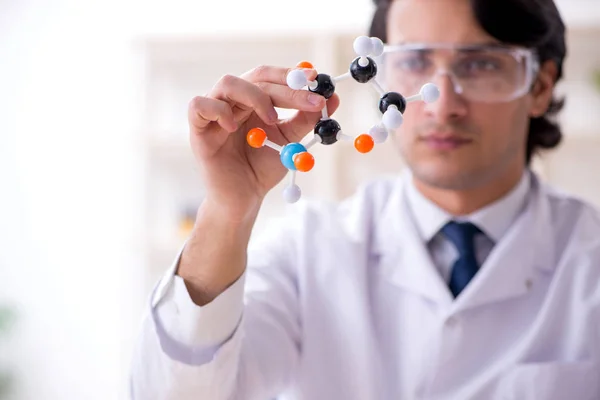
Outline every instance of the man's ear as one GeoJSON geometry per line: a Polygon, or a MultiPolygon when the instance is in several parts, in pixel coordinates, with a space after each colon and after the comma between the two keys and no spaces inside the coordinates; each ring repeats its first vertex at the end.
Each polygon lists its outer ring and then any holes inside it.
{"type": "Polygon", "coordinates": [[[545,114],[552,100],[552,97],[557,75],[557,67],[555,61],[546,61],[540,68],[534,85],[531,92],[532,97],[532,101],[529,113],[531,117],[539,117],[545,114]]]}

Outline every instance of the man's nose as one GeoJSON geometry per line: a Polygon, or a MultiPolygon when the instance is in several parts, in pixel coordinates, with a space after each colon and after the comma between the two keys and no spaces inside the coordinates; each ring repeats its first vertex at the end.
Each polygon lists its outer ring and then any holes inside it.
{"type": "Polygon", "coordinates": [[[440,93],[439,98],[434,102],[426,105],[425,109],[427,114],[442,123],[448,121],[455,120],[465,116],[467,112],[467,105],[461,94],[461,88],[456,83],[454,78],[450,73],[442,72],[437,74],[433,82],[438,86],[440,93]]]}

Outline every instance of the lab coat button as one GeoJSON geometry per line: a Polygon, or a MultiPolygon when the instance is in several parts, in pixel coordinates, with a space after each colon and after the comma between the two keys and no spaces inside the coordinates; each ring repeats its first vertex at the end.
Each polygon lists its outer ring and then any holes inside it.
{"type": "Polygon", "coordinates": [[[454,317],[449,317],[446,321],[446,326],[450,327],[454,327],[457,323],[457,319],[454,317]]]}

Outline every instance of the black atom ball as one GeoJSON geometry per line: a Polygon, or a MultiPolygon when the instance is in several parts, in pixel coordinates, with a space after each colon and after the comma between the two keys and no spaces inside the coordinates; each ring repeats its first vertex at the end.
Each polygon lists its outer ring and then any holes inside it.
{"type": "Polygon", "coordinates": [[[385,113],[390,105],[395,105],[401,113],[405,112],[407,103],[405,98],[400,94],[396,92],[388,92],[381,97],[379,103],[379,109],[381,113],[385,113]]]}
{"type": "Polygon", "coordinates": [[[314,89],[309,88],[310,91],[321,95],[328,99],[334,94],[335,90],[335,86],[332,79],[330,75],[324,74],[318,74],[316,78],[317,83],[317,87],[314,89]]]}
{"type": "Polygon", "coordinates": [[[366,83],[375,77],[377,73],[377,66],[373,59],[367,57],[369,64],[363,67],[358,63],[361,57],[357,57],[350,65],[350,74],[357,82],[362,83],[366,83]]]}
{"type": "Polygon", "coordinates": [[[321,143],[325,145],[329,145],[337,142],[337,135],[341,128],[338,122],[333,119],[322,119],[315,125],[314,132],[317,135],[321,137],[321,143]]]}

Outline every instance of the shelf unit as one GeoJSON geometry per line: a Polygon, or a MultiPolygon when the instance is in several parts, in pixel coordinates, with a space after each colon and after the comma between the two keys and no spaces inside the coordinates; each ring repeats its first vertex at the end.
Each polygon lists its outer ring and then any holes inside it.
{"type": "MultiPolygon", "coordinates": [[[[180,223],[187,210],[194,210],[202,199],[203,188],[188,142],[187,111],[188,103],[195,95],[207,93],[223,74],[238,75],[258,65],[264,64],[286,66],[294,65],[301,60],[310,60],[322,71],[335,75],[345,73],[355,55],[352,48],[353,39],[364,32],[345,32],[338,34],[311,34],[236,36],[213,37],[153,38],[142,41],[140,45],[144,61],[144,92],[146,101],[140,138],[146,161],[146,202],[142,208],[146,225],[142,245],[145,251],[148,268],[148,285],[152,285],[173,259],[186,238],[180,223]]],[[[566,133],[563,149],[535,160],[535,169],[547,180],[600,205],[600,185],[594,185],[600,164],[596,155],[600,147],[600,136],[595,128],[600,125],[600,92],[593,89],[589,77],[593,70],[600,67],[600,28],[591,28],[587,25],[581,29],[573,28],[569,31],[569,57],[565,66],[565,79],[557,90],[569,97],[560,120],[566,133]]],[[[314,146],[316,165],[310,175],[299,175],[297,180],[305,196],[322,198],[335,201],[352,194],[358,184],[381,174],[396,173],[405,167],[392,145],[379,146],[367,155],[357,153],[351,144],[343,142],[335,146],[314,146]]],[[[351,80],[339,84],[335,91],[341,96],[341,104],[335,116],[344,129],[355,135],[365,130],[380,118],[376,108],[378,97],[369,85],[359,85],[351,80]]],[[[272,216],[282,212],[286,206],[280,197],[287,178],[267,196],[254,231],[260,231],[272,216]]]]}

